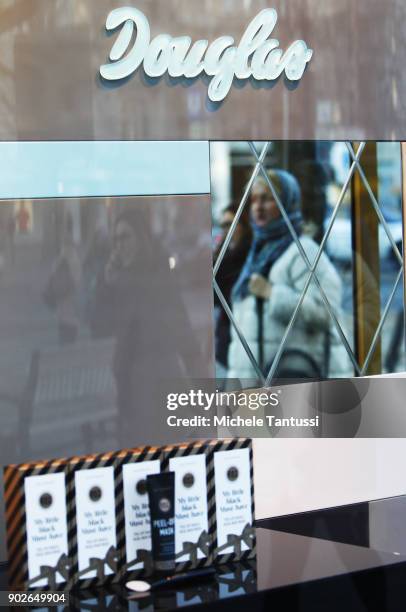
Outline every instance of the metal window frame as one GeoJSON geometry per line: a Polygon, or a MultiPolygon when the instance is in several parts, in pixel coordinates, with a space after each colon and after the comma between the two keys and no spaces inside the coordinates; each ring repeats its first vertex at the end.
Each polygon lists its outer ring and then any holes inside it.
{"type": "MultiPolygon", "coordinates": [[[[402,191],[402,208],[403,230],[403,275],[404,305],[406,305],[406,249],[405,245],[406,227],[406,142],[400,142],[401,150],[401,169],[402,191]]],[[[404,350],[406,350],[406,311],[405,306],[403,312],[404,331],[403,346],[404,350]]]]}

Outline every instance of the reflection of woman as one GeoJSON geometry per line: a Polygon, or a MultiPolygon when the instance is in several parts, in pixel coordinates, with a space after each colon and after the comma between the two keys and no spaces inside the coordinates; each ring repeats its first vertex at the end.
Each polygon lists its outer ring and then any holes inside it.
{"type": "MultiPolygon", "coordinates": [[[[233,311],[237,324],[244,335],[254,355],[266,374],[279,347],[307,280],[309,271],[264,179],[258,178],[254,184],[251,196],[251,221],[253,236],[253,243],[239,278],[233,289],[233,311]]],[[[312,282],[309,286],[295,323],[287,339],[285,356],[278,374],[288,377],[341,376],[349,374],[348,356],[331,324],[331,320],[316,284],[312,282]]],[[[319,246],[310,238],[301,234],[302,219],[300,208],[300,191],[295,178],[284,170],[270,171],[270,178],[297,234],[310,262],[314,262],[319,246]]],[[[341,284],[338,274],[326,255],[322,254],[315,272],[335,312],[341,307],[341,284]]],[[[229,378],[257,379],[256,373],[234,329],[229,354],[229,378]]]]}
{"type": "Polygon", "coordinates": [[[164,434],[158,430],[165,425],[165,395],[168,391],[168,384],[163,383],[165,379],[178,380],[188,374],[187,368],[196,356],[185,354],[184,346],[190,347],[193,341],[193,331],[187,327],[189,321],[180,297],[174,270],[170,270],[169,261],[158,239],[154,238],[140,211],[133,208],[124,211],[117,219],[114,227],[113,248],[103,271],[98,280],[88,311],[88,317],[93,337],[114,336],[116,340],[113,368],[117,389],[122,444],[162,441],[164,434]]]}

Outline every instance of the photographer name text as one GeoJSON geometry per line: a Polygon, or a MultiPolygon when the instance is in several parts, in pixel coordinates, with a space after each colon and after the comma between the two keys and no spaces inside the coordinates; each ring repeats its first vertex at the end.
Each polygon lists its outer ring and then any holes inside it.
{"type": "Polygon", "coordinates": [[[205,427],[262,427],[266,425],[269,427],[289,427],[293,428],[300,427],[319,427],[319,416],[312,418],[288,417],[290,418],[279,418],[274,415],[268,415],[264,417],[252,416],[240,416],[242,415],[231,416],[227,415],[223,416],[211,416],[196,415],[192,417],[178,417],[174,415],[167,416],[167,423],[169,427],[184,427],[188,428],[205,427]]]}

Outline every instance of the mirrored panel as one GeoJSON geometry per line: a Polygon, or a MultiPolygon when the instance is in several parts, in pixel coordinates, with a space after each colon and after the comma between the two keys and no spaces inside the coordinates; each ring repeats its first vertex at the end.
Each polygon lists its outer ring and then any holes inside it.
{"type": "Polygon", "coordinates": [[[285,381],[336,378],[404,371],[404,323],[401,151],[399,143],[301,142],[278,141],[274,142],[220,142],[211,144],[213,239],[215,294],[216,361],[218,378],[251,380],[253,386],[285,381]]]}

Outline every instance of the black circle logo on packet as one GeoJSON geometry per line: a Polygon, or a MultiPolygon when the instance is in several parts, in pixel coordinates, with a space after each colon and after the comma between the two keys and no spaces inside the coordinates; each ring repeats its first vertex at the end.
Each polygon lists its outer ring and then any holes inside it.
{"type": "Polygon", "coordinates": [[[53,500],[52,495],[48,493],[42,493],[39,499],[39,503],[40,505],[43,509],[47,509],[52,506],[53,500]]]}
{"type": "Polygon", "coordinates": [[[169,499],[165,498],[161,498],[158,505],[161,512],[166,513],[167,513],[170,511],[171,507],[171,503],[169,499]]]}
{"type": "Polygon", "coordinates": [[[147,483],[145,479],[140,479],[136,484],[136,492],[141,496],[146,494],[147,492],[147,483]]]}
{"type": "Polygon", "coordinates": [[[227,478],[232,482],[237,480],[239,475],[239,473],[238,468],[234,467],[230,467],[227,471],[227,478]]]}
{"type": "Polygon", "coordinates": [[[98,486],[93,486],[89,491],[89,497],[91,501],[96,502],[100,500],[102,496],[102,489],[98,486]]]}
{"type": "Polygon", "coordinates": [[[182,481],[185,488],[192,488],[195,482],[195,478],[193,474],[189,472],[184,475],[182,481]]]}

